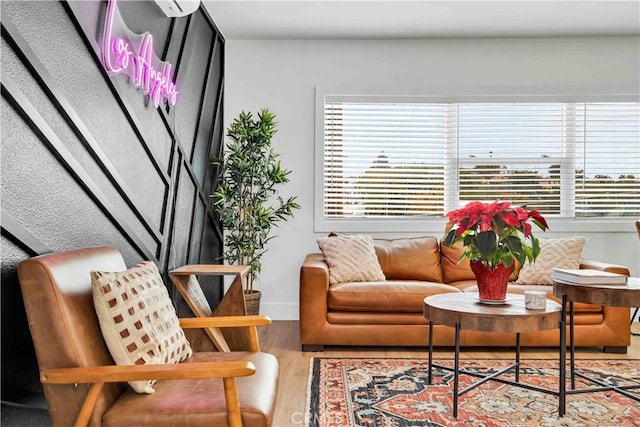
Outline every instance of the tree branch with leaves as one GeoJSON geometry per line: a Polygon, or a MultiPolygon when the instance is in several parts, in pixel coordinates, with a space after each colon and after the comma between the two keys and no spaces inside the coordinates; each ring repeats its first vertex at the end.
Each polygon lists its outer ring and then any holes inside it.
{"type": "Polygon", "coordinates": [[[278,195],[278,187],[288,182],[291,171],[282,167],[279,157],[270,144],[276,131],[275,115],[263,108],[255,120],[251,112],[242,112],[233,121],[227,131],[228,140],[222,158],[213,163],[218,169],[216,189],[211,196],[225,233],[223,259],[230,264],[248,265],[250,269],[247,279],[246,291],[252,291],[256,279],[261,272],[262,260],[268,242],[276,236],[270,234],[280,221],[284,221],[293,216],[293,211],[300,208],[295,196],[284,199],[278,195]]]}

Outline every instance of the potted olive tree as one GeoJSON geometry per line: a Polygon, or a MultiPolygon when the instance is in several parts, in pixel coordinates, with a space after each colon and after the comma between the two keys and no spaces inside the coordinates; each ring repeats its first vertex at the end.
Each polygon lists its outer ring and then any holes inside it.
{"type": "Polygon", "coordinates": [[[250,112],[242,112],[233,121],[227,131],[228,141],[221,159],[213,163],[218,167],[215,192],[211,196],[225,232],[223,259],[229,264],[246,265],[250,266],[245,289],[245,297],[248,313],[258,314],[261,292],[254,289],[262,264],[262,257],[266,250],[267,243],[276,236],[270,234],[279,221],[285,221],[293,214],[293,210],[300,208],[295,197],[289,197],[286,201],[278,195],[277,186],[288,182],[291,171],[283,168],[277,154],[271,146],[271,140],[276,131],[275,115],[263,108],[255,119],[250,112]]]}

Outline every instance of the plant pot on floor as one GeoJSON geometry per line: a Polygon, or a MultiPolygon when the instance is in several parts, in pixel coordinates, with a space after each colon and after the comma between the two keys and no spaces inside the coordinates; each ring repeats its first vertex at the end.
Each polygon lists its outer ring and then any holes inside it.
{"type": "Polygon", "coordinates": [[[259,313],[260,307],[261,291],[255,290],[245,290],[244,293],[245,306],[247,315],[258,315],[259,313]]]}

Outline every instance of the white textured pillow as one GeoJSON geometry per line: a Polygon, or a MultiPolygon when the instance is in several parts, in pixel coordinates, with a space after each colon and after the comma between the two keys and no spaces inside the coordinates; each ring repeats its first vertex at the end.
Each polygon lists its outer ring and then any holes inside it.
{"type": "Polygon", "coordinates": [[[541,251],[535,262],[525,264],[520,271],[516,283],[524,285],[549,285],[553,284],[550,271],[554,268],[579,269],[583,249],[586,242],[586,238],[578,236],[573,237],[554,239],[539,239],[541,251]]]}
{"type": "Polygon", "coordinates": [[[373,281],[384,281],[385,277],[376,255],[372,237],[367,235],[337,235],[332,237],[320,238],[316,240],[329,267],[329,280],[330,284],[346,282],[373,281]]]}
{"type": "MultiPolygon", "coordinates": [[[[180,326],[171,300],[157,268],[153,262],[145,261],[125,271],[119,272],[109,272],[91,271],[94,304],[103,336],[116,365],[160,364],[178,363],[192,356],[192,350],[180,326]]],[[[153,385],[156,381],[131,381],[130,384],[137,393],[154,393],[153,385]]]]}

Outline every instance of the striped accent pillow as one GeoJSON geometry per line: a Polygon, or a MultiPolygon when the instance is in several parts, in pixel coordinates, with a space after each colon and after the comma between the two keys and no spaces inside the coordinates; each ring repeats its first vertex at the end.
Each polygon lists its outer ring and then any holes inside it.
{"type": "MultiPolygon", "coordinates": [[[[159,364],[178,363],[192,356],[192,350],[179,324],[173,304],[157,268],[153,262],[145,261],[125,271],[119,272],[109,272],[91,271],[94,304],[103,336],[109,350],[117,365],[159,364]]],[[[130,385],[137,393],[154,393],[153,385],[156,381],[131,381],[130,385]]]]}
{"type": "Polygon", "coordinates": [[[329,280],[330,284],[349,282],[376,281],[382,281],[386,280],[385,276],[380,266],[375,250],[372,237],[367,235],[337,235],[328,237],[316,239],[320,249],[323,253],[325,260],[329,268],[329,280]]]}

